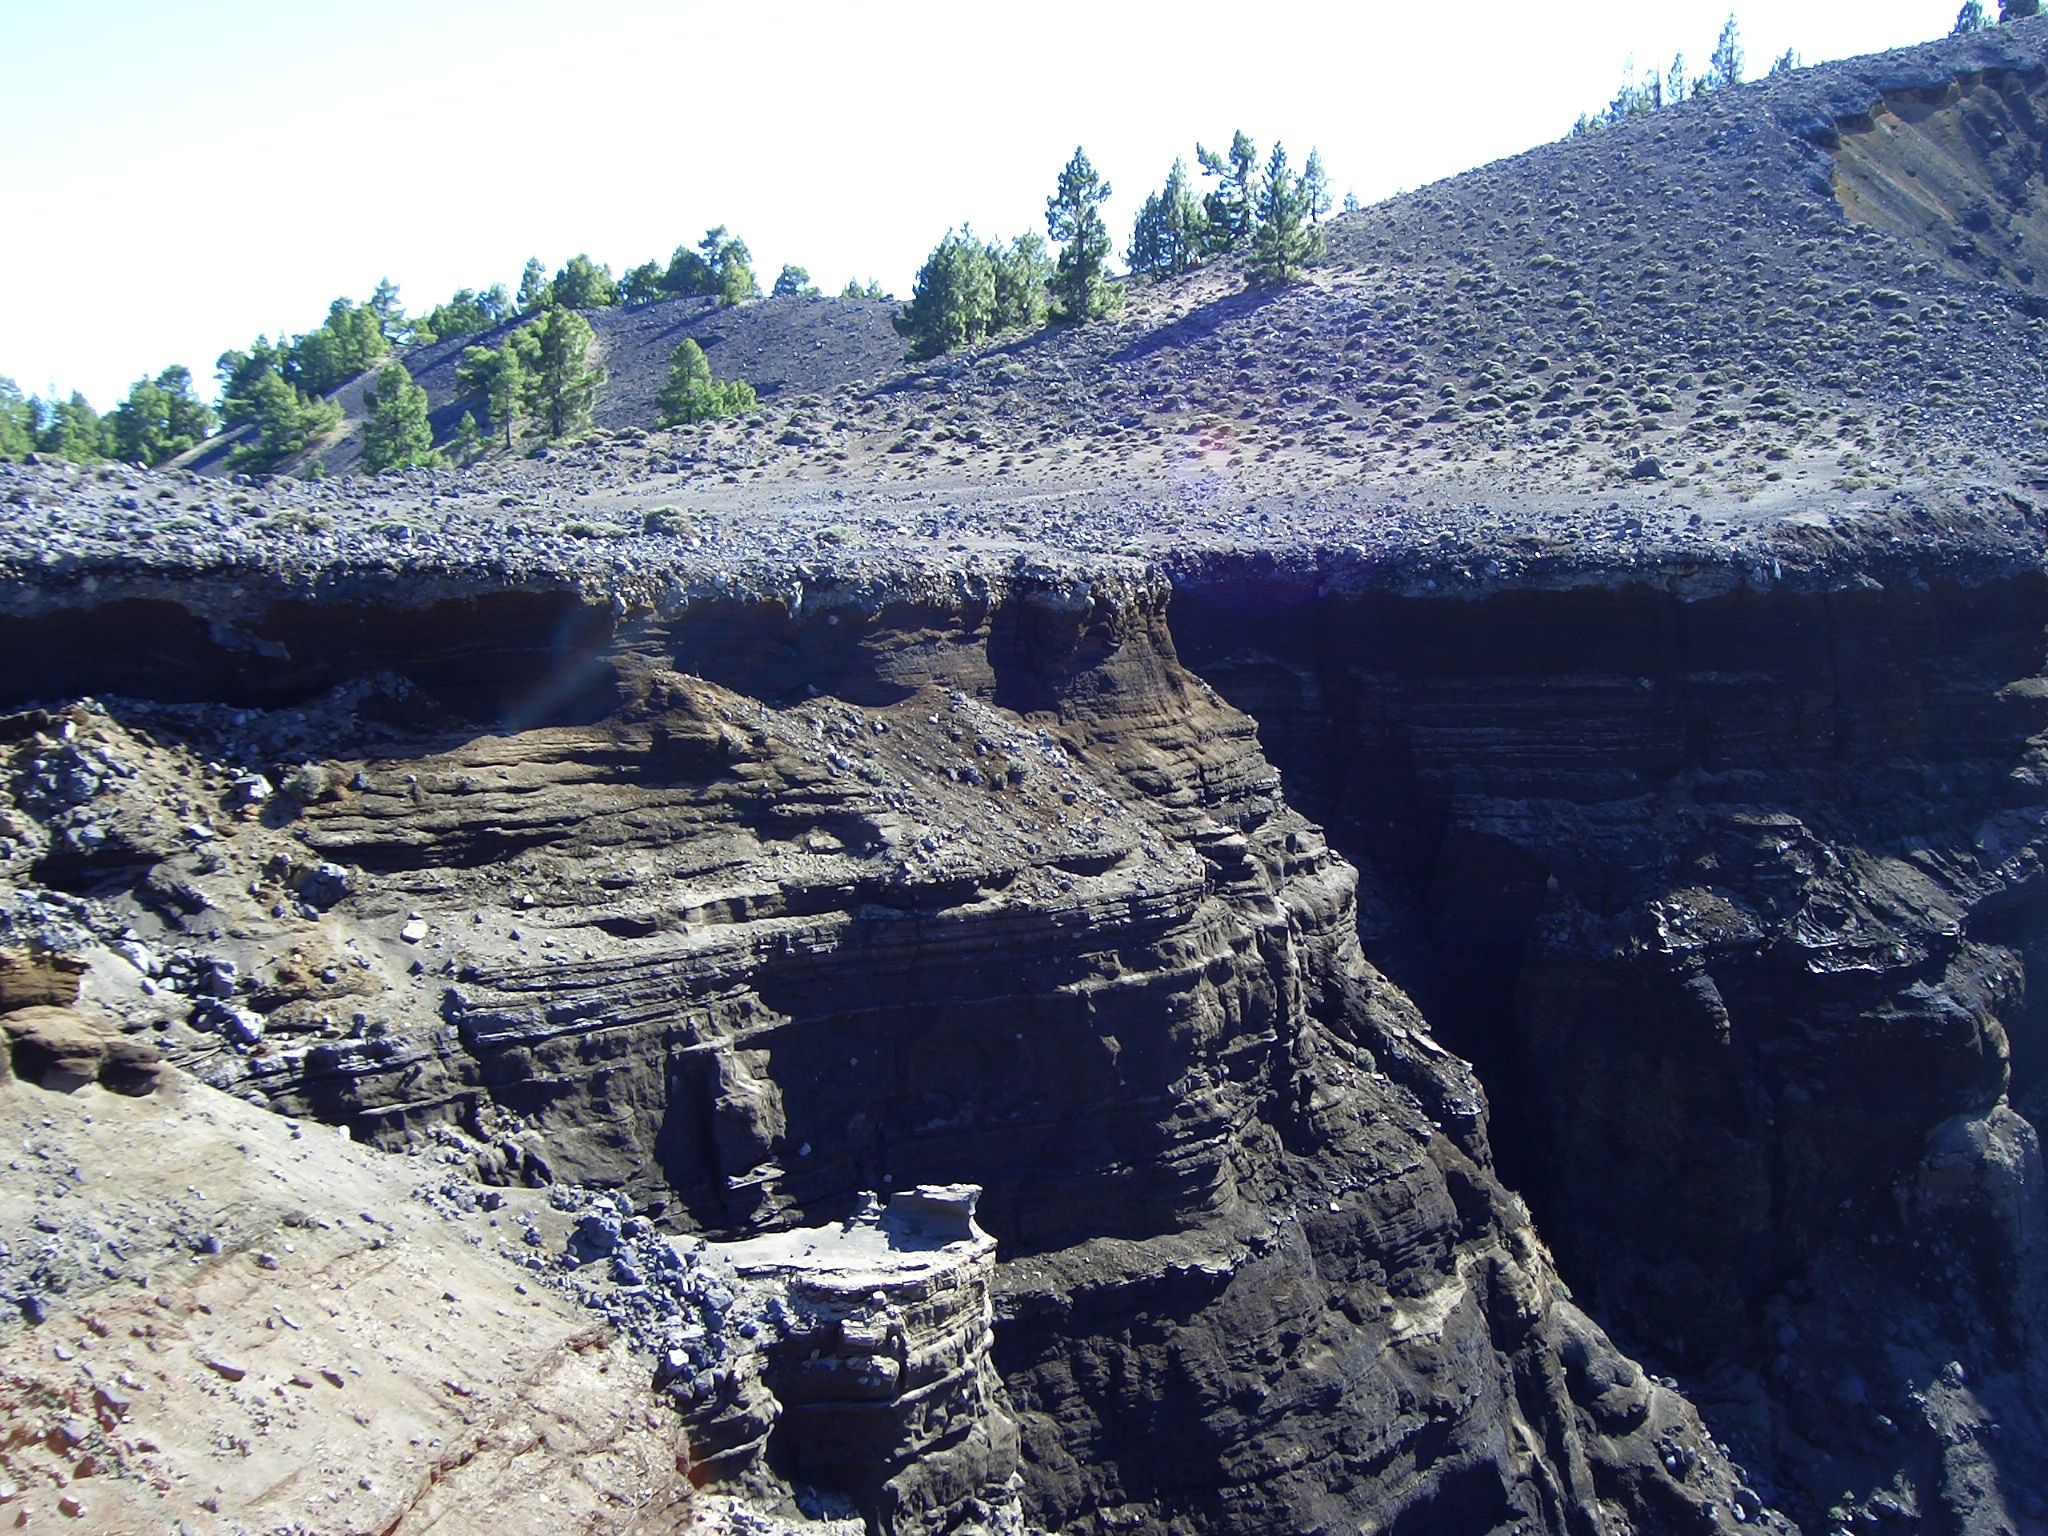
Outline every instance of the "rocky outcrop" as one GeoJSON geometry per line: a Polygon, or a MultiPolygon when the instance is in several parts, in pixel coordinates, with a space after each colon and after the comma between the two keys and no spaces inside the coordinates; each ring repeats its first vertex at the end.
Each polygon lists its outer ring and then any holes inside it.
{"type": "Polygon", "coordinates": [[[1319,818],[1364,872],[1366,947],[1419,998],[1442,1040],[1473,1060],[1491,1095],[1503,1169],[1530,1199],[1578,1297],[1638,1348],[1681,1369],[1708,1398],[1723,1432],[1817,1522],[1847,1489],[1903,1499],[1946,1530],[2038,1519],[2040,1323],[2040,1164],[2028,1119],[2042,1109],[2040,996],[2027,984],[2043,931],[2043,638],[2048,592],[2037,575],[1968,583],[1927,579],[1691,598],[1643,581],[1454,597],[1372,591],[1336,568],[1307,588],[1207,572],[1179,594],[1175,631],[1192,666],[1256,718],[1295,802],[1319,818]],[[1941,1401],[1968,1380],[1971,1402],[1941,1401]]]}
{"type": "Polygon", "coordinates": [[[1756,1505],[1678,1394],[1633,1367],[1565,1296],[1521,1206],[1494,1177],[1478,1086],[1359,948],[1353,873],[1280,795],[1251,723],[1179,664],[1162,580],[1130,569],[1013,566],[979,582],[943,573],[899,584],[681,601],[641,613],[577,609],[578,644],[547,667],[497,663],[488,604],[436,610],[426,656],[470,656],[471,668],[392,675],[379,629],[331,610],[281,643],[246,597],[235,622],[259,673],[284,651],[310,692],[269,681],[245,708],[110,702],[23,719],[13,749],[18,865],[72,889],[20,914],[94,956],[99,1003],[151,1021],[172,1052],[214,1082],[393,1147],[452,1121],[483,1141],[483,1177],[609,1185],[670,1230],[728,1241],[843,1220],[865,1190],[974,1181],[996,1250],[993,1355],[1012,1408],[963,1414],[971,1306],[898,1361],[894,1403],[928,1392],[928,1420],[831,1395],[884,1386],[871,1323],[843,1317],[793,1357],[762,1356],[762,1378],[783,1408],[764,1440],[769,1466],[845,1479],[879,1525],[909,1529],[996,1522],[1011,1496],[1030,1522],[1082,1532],[1151,1524],[1212,1532],[1332,1528],[1580,1531],[1596,1507],[1613,1530],[1719,1530],[1756,1505]],[[1022,1444],[1022,1493],[1003,1490],[1006,1433],[1022,1444]]]}

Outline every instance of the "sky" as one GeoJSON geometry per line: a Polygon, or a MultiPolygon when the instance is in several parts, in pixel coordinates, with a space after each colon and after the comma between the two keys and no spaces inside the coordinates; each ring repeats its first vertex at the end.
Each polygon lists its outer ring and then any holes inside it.
{"type": "MultiPolygon", "coordinates": [[[[1726,0],[1312,4],[1133,3],[983,5],[967,0],[752,5],[666,0],[0,0],[0,120],[12,145],[6,236],[0,239],[0,372],[34,394],[78,390],[107,410],[137,377],[183,363],[209,398],[220,351],[315,326],[338,294],[363,300],[383,275],[421,312],[459,288],[516,283],[528,255],[554,268],[579,251],[622,272],[724,224],[748,243],[765,287],[787,261],[832,293],[855,277],[907,296],[917,265],[952,225],[1002,237],[1044,227],[1044,201],[1077,144],[1115,188],[1106,214],[1120,254],[1139,202],[1198,141],[1221,148],[1240,127],[1265,151],[1279,138],[1297,165],[1317,146],[1335,189],[1368,203],[1555,138],[1614,94],[1625,66],[1704,65],[1728,12],[1726,0]]],[[[1910,44],[1948,32],[1954,0],[1782,0],[1736,13],[1752,77],[1788,47],[1810,62],[1910,44]]]]}

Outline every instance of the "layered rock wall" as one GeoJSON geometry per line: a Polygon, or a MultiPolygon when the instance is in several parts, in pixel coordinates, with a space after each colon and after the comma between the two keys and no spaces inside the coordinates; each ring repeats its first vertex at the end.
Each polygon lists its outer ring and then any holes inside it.
{"type": "MultiPolygon", "coordinates": [[[[674,1229],[731,1238],[843,1217],[863,1190],[974,1181],[998,1249],[994,1358],[1009,1389],[963,1466],[987,1470],[1007,1434],[1022,1441],[1025,1518],[1055,1528],[1592,1530],[1716,1530],[1735,1522],[1737,1479],[1676,1393],[1642,1375],[1565,1297],[1519,1203],[1494,1178],[1477,1084],[1359,948],[1354,875],[1281,797],[1250,720],[1181,666],[1156,576],[1015,567],[977,583],[964,577],[553,612],[560,646],[521,636],[492,598],[445,601],[412,648],[387,644],[376,602],[305,625],[240,596],[232,672],[163,689],[173,702],[86,705],[21,719],[10,770],[24,788],[14,858],[70,887],[39,913],[102,962],[101,1004],[155,1019],[171,1051],[218,1083],[394,1146],[451,1119],[487,1142],[487,1177],[611,1184],[674,1229]]],[[[957,1503],[918,1497],[919,1523],[972,1522],[987,1479],[973,1470],[957,1503]]],[[[780,1443],[791,1466],[834,1466],[828,1444],[780,1443]]],[[[878,1524],[896,1520],[881,1490],[853,1488],[878,1524]]]]}
{"type": "MultiPolygon", "coordinates": [[[[1853,1486],[1863,1465],[1896,1464],[1903,1433],[1932,1466],[1950,1426],[1929,1419],[1925,1395],[1944,1362],[2011,1376],[2010,1437],[2039,1435],[2023,1402],[2041,1353],[2031,1229],[2041,1174],[2022,1115],[2042,1109],[2040,988],[2026,983],[2043,958],[2044,642],[2048,593],[2038,576],[1684,596],[1646,580],[1454,597],[1211,573],[1182,589],[1175,633],[1192,667],[1255,717],[1294,802],[1322,821],[1364,874],[1367,949],[1418,997],[1443,1040],[1473,1061],[1489,1091],[1508,1182],[1527,1192],[1577,1294],[1642,1349],[1720,1380],[1731,1424],[1752,1454],[1853,1486]],[[1916,1196],[1938,1165],[1957,1196],[1939,1219],[1916,1196]]],[[[2016,1461],[1983,1504],[2031,1505],[2016,1461]]]]}

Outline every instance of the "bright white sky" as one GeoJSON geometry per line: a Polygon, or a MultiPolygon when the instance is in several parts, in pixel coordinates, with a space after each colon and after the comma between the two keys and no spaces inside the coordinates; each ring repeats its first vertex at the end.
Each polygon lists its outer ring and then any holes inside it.
{"type": "MultiPolygon", "coordinates": [[[[31,392],[82,390],[104,410],[141,374],[183,362],[210,397],[215,356],[257,334],[308,330],[338,293],[361,299],[387,273],[417,311],[462,287],[515,282],[528,254],[554,267],[580,250],[620,272],[724,223],[747,241],[765,286],[790,261],[831,292],[856,275],[906,296],[916,267],[947,227],[967,220],[986,236],[1043,230],[1043,202],[1077,142],[1117,190],[1107,214],[1120,256],[1137,203],[1198,140],[1220,148],[1242,126],[1265,152],[1277,135],[1299,163],[1319,145],[1334,188],[1369,202],[1554,138],[1613,94],[1624,63],[1703,66],[1727,13],[1727,0],[1469,0],[1466,4],[1147,3],[984,5],[969,1],[710,3],[680,0],[0,0],[0,120],[10,155],[7,236],[0,240],[0,371],[31,392]]],[[[1788,46],[1811,62],[1909,44],[1948,32],[1956,0],[1754,1],[1738,15],[1752,77],[1788,46]]]]}

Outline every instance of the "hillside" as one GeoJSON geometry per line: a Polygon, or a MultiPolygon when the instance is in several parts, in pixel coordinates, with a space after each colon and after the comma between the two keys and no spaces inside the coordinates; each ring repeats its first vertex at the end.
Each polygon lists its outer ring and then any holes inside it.
{"type": "MultiPolygon", "coordinates": [[[[712,299],[689,298],[587,312],[608,378],[595,418],[601,429],[655,428],[660,424],[656,396],[664,383],[672,353],[685,337],[697,340],[718,377],[747,379],[765,400],[825,392],[870,380],[898,366],[903,346],[890,324],[895,306],[863,299],[767,298],[734,308],[722,308],[712,299]]],[[[428,395],[436,441],[447,441],[464,409],[482,409],[456,396],[456,365],[468,346],[499,346],[521,321],[491,331],[398,352],[398,356],[428,395]]],[[[328,474],[350,474],[360,457],[365,398],[375,373],[351,382],[329,396],[344,408],[344,423],[305,459],[319,458],[328,474]]],[[[178,466],[202,473],[224,473],[227,457],[246,434],[225,433],[185,457],[178,466]]]]}

